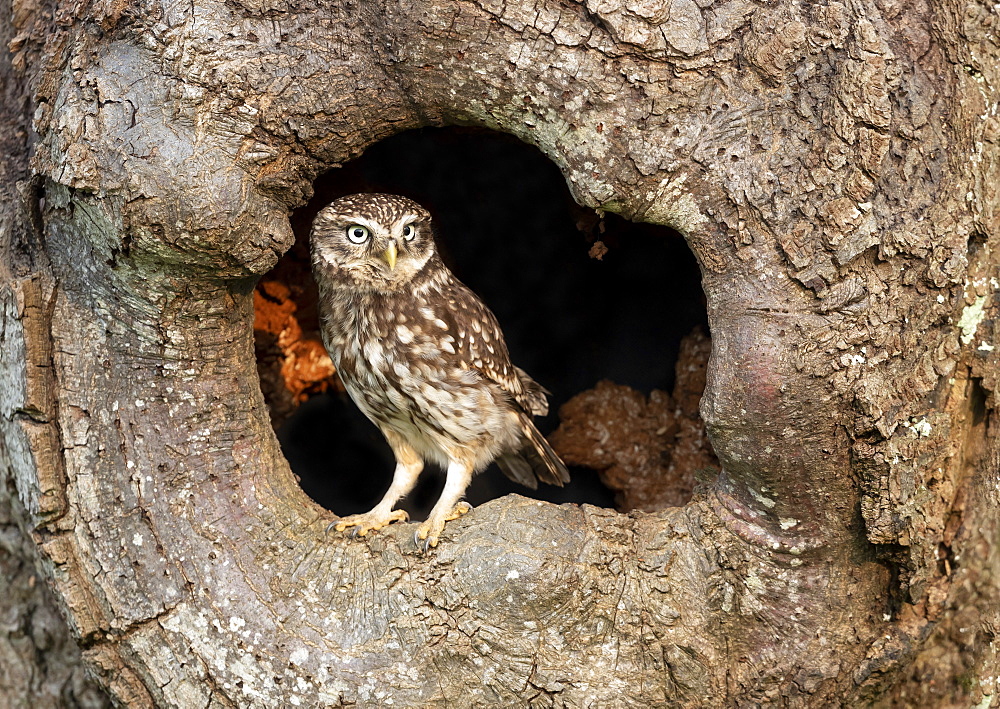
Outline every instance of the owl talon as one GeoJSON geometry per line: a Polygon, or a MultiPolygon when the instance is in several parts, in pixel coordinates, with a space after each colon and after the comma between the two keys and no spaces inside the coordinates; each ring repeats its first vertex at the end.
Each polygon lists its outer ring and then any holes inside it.
{"type": "Polygon", "coordinates": [[[457,519],[471,510],[471,505],[464,501],[457,503],[450,513],[438,518],[432,517],[420,525],[414,534],[414,543],[423,553],[427,553],[431,547],[436,547],[446,522],[457,519]]]}
{"type": "Polygon", "coordinates": [[[327,532],[332,528],[339,532],[344,532],[351,527],[350,536],[353,539],[366,536],[371,531],[376,531],[383,528],[396,521],[406,521],[410,518],[405,510],[393,510],[387,514],[377,513],[373,511],[366,513],[348,516],[332,523],[327,527],[327,532]]]}
{"type": "Polygon", "coordinates": [[[415,547],[422,553],[426,554],[429,549],[429,538],[420,538],[420,528],[414,532],[413,539],[415,547]]]}
{"type": "Polygon", "coordinates": [[[464,501],[460,501],[455,506],[451,512],[444,518],[445,522],[454,520],[459,518],[470,511],[471,511],[472,507],[470,504],[464,501]]]}

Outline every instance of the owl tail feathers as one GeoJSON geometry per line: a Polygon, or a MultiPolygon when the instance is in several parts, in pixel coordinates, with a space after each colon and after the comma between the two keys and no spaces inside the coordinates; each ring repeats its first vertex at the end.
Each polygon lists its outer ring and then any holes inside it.
{"type": "Polygon", "coordinates": [[[507,477],[531,489],[537,489],[537,480],[561,487],[571,479],[568,470],[563,462],[527,416],[520,416],[520,422],[524,438],[521,450],[504,453],[495,461],[507,477]]]}

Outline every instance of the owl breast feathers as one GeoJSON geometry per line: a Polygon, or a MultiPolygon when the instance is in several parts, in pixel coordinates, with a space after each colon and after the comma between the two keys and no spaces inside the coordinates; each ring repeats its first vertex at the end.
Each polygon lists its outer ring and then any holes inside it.
{"type": "Polygon", "coordinates": [[[446,268],[436,254],[430,214],[411,199],[385,194],[356,194],[336,200],[317,214],[311,234],[313,268],[320,294],[321,329],[324,343],[351,398],[385,435],[397,459],[393,481],[383,500],[370,512],[345,518],[333,524],[340,531],[351,528],[361,536],[406,516],[392,506],[413,487],[426,459],[447,469],[446,487],[427,520],[416,530],[415,539],[424,549],[436,545],[445,522],[470,509],[460,501],[473,474],[495,460],[509,478],[535,489],[538,480],[559,486],[570,479],[566,467],[531,421],[532,415],[544,415],[548,408],[545,390],[510,361],[502,333],[492,312],[446,268]]]}

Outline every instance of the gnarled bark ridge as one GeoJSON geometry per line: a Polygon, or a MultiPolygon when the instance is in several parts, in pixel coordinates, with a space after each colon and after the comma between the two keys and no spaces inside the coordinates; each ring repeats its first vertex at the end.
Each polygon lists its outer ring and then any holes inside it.
{"type": "Polygon", "coordinates": [[[986,2],[813,3],[682,0],[656,4],[479,2],[299,3],[243,1],[50,3],[40,11],[24,0],[13,3],[12,53],[3,78],[12,122],[33,127],[4,173],[3,249],[9,264],[0,293],[0,467],[15,489],[46,574],[91,667],[116,700],[131,705],[687,705],[852,702],[893,691],[910,699],[935,690],[953,702],[995,693],[995,579],[998,439],[988,423],[995,406],[998,201],[998,20],[986,2]],[[503,497],[454,522],[435,554],[415,555],[405,524],[363,543],[323,535],[331,516],[299,491],[271,431],[253,361],[251,290],[292,241],[287,215],[309,195],[314,177],[404,128],[444,124],[479,125],[515,134],[553,159],[580,204],[671,227],[684,234],[702,267],[714,346],[701,411],[724,472],[685,506],[644,515],[503,497]],[[940,677],[937,690],[907,682],[929,671],[940,677]]]}

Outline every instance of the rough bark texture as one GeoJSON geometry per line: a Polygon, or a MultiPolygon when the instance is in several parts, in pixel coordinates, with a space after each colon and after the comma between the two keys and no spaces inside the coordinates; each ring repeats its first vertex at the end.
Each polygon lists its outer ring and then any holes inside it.
{"type": "Polygon", "coordinates": [[[97,708],[111,705],[106,695],[88,674],[83,664],[80,651],[59,611],[59,605],[37,570],[37,554],[31,539],[16,524],[17,514],[12,510],[16,497],[5,490],[0,502],[0,599],[0,668],[0,698],[4,707],[80,707],[97,708]]]}
{"type": "Polygon", "coordinates": [[[146,2],[19,2],[9,7],[12,54],[3,62],[5,140],[0,308],[0,469],[16,493],[45,576],[93,672],[114,699],[133,706],[332,705],[823,705],[875,699],[900,705],[967,706],[996,695],[998,439],[995,426],[998,200],[998,31],[996,11],[987,2],[879,0],[819,3],[680,0],[658,4],[479,2],[146,2]],[[723,471],[685,506],[646,514],[543,504],[512,496],[488,503],[451,526],[440,549],[426,558],[412,553],[410,526],[398,526],[364,544],[322,535],[331,517],[300,492],[275,442],[254,366],[252,286],[293,242],[287,212],[308,197],[314,176],[406,127],[467,123],[508,131],[537,146],[560,167],[578,203],[682,231],[702,265],[713,347],[701,411],[723,471]]]}

